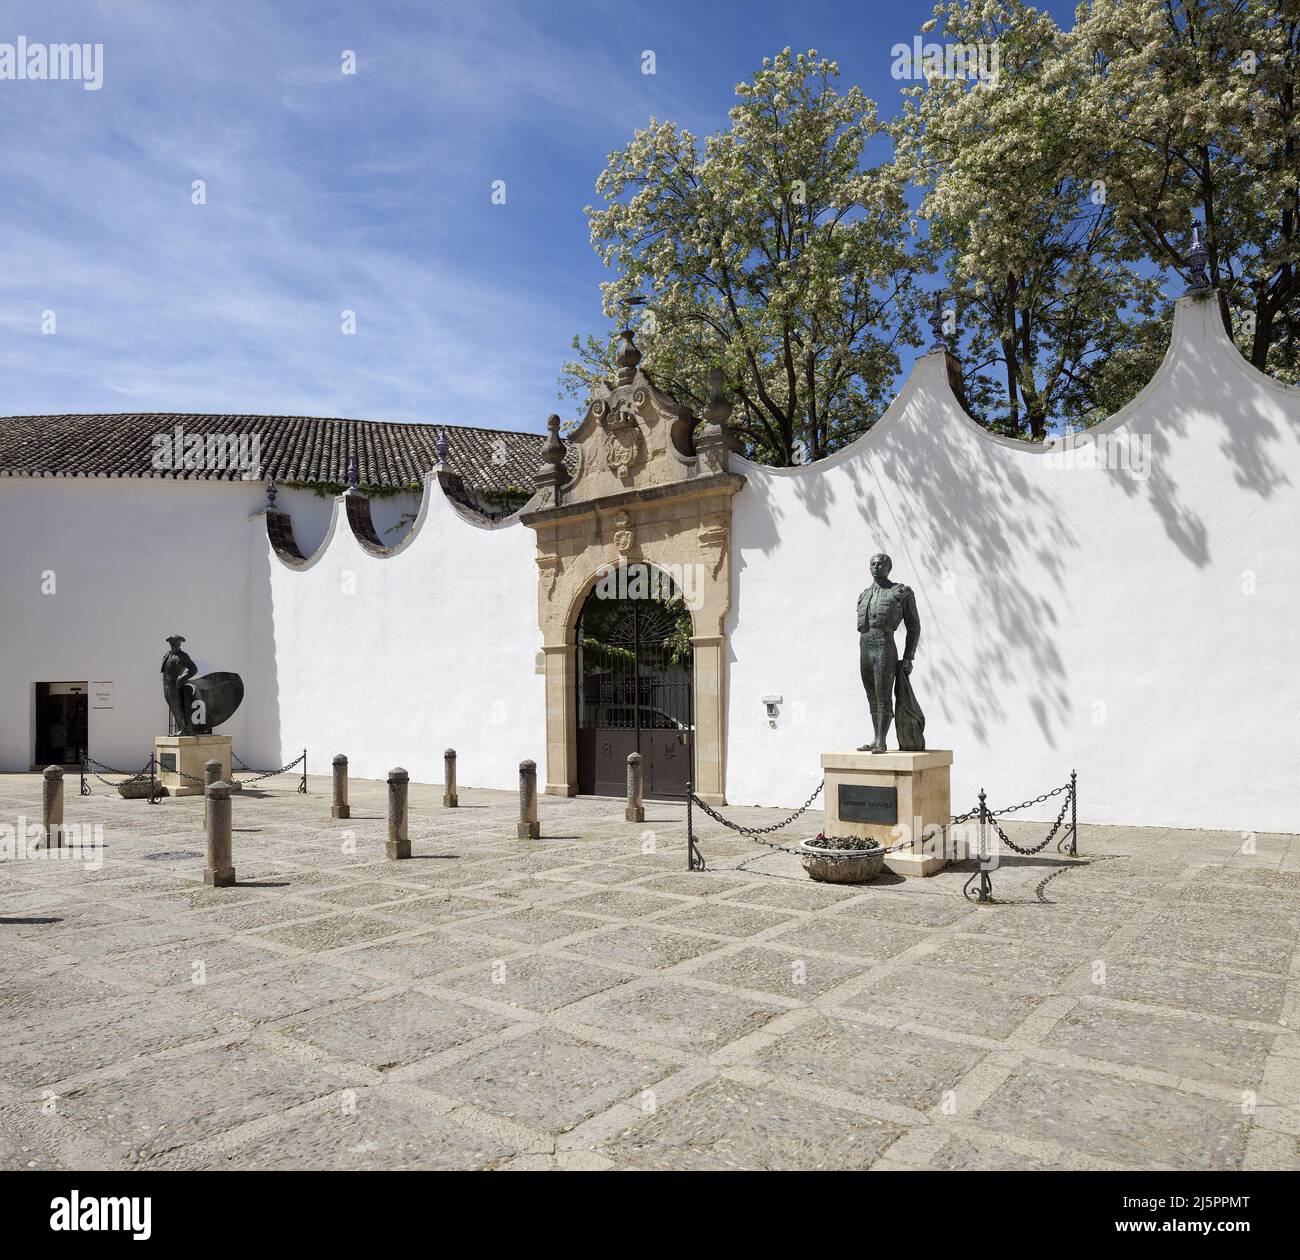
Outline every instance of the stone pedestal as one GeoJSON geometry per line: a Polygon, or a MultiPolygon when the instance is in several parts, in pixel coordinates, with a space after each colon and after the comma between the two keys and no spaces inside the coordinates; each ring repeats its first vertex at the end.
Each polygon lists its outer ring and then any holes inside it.
{"type": "Polygon", "coordinates": [[[203,795],[205,788],[205,765],[210,759],[219,762],[221,767],[220,778],[221,782],[229,782],[232,776],[231,737],[217,734],[194,736],[175,735],[156,737],[154,749],[157,760],[158,777],[163,790],[173,796],[203,795]]]}
{"type": "Polygon", "coordinates": [[[951,750],[929,750],[921,752],[836,752],[823,754],[825,821],[824,831],[827,836],[854,836],[876,840],[888,847],[916,837],[917,848],[887,855],[886,864],[891,871],[907,876],[932,876],[948,864],[943,835],[938,828],[950,820],[950,769],[953,758],[951,750]],[[934,838],[922,848],[920,837],[934,830],[934,838]]]}

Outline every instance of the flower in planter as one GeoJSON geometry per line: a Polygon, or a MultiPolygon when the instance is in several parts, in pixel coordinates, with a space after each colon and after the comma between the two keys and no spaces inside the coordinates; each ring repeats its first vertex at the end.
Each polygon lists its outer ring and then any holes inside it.
{"type": "Polygon", "coordinates": [[[829,837],[819,832],[815,838],[807,842],[810,847],[830,850],[849,851],[857,853],[868,853],[876,851],[883,847],[877,840],[853,836],[829,837]]]}

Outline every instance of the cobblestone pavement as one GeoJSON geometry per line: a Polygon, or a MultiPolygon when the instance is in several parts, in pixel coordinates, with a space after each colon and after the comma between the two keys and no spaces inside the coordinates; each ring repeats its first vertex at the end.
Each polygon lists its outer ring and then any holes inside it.
{"type": "MultiPolygon", "coordinates": [[[[769,852],[708,822],[700,831],[709,872],[685,872],[683,808],[649,802],[644,826],[624,823],[621,801],[541,799],[542,840],[515,840],[513,795],[462,788],[460,809],[443,810],[438,787],[411,785],[412,860],[384,859],[385,785],[352,781],[352,820],[330,821],[328,780],[313,779],[304,798],[287,775],[234,797],[236,888],[203,886],[202,800],[125,801],[99,784],[88,798],[68,779],[67,822],[103,825],[103,866],[59,859],[0,862],[0,1168],[1248,1168],[1300,1168],[1300,838],[1259,835],[1249,856],[1238,834],[1083,826],[1080,859],[1009,859],[994,878],[999,904],[979,908],[961,897],[968,871],[842,888],[812,883],[791,855],[769,852]]],[[[40,815],[39,776],[0,777],[0,824],[40,815]]],[[[775,821],[780,810],[729,810],[749,823],[775,821]]],[[[1047,828],[1024,823],[1008,832],[1022,843],[1047,828]]]]}

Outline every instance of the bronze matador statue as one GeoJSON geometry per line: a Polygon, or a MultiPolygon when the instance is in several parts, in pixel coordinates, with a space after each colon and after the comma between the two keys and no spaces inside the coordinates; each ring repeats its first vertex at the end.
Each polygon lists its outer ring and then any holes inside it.
{"type": "Polygon", "coordinates": [[[183,636],[174,635],[167,638],[170,647],[162,662],[161,669],[165,697],[170,711],[175,718],[178,734],[189,736],[196,734],[186,696],[185,683],[198,672],[194,661],[180,646],[185,640],[183,636]]]}
{"type": "Polygon", "coordinates": [[[920,621],[914,594],[909,587],[889,580],[893,560],[880,552],[871,558],[870,569],[874,584],[860,594],[857,603],[857,625],[860,637],[860,666],[862,682],[866,690],[873,723],[873,740],[858,750],[878,753],[887,751],[887,738],[895,713],[894,699],[898,701],[898,730],[900,750],[919,751],[924,749],[924,718],[912,692],[909,679],[920,636],[920,621]],[[903,657],[899,660],[894,635],[900,623],[907,627],[903,657]]]}

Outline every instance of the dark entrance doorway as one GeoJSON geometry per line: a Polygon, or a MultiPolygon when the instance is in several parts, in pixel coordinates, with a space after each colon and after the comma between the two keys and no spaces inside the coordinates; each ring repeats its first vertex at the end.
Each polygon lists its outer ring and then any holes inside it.
{"type": "Polygon", "coordinates": [[[627,755],[637,750],[643,757],[644,793],[647,799],[684,799],[693,756],[693,721],[691,617],[678,590],[667,575],[647,565],[630,565],[598,584],[585,602],[577,623],[577,742],[578,790],[585,794],[625,796],[627,755]]]}
{"type": "Polygon", "coordinates": [[[36,683],[35,764],[40,769],[50,764],[66,766],[79,765],[87,745],[87,683],[36,683]]]}

